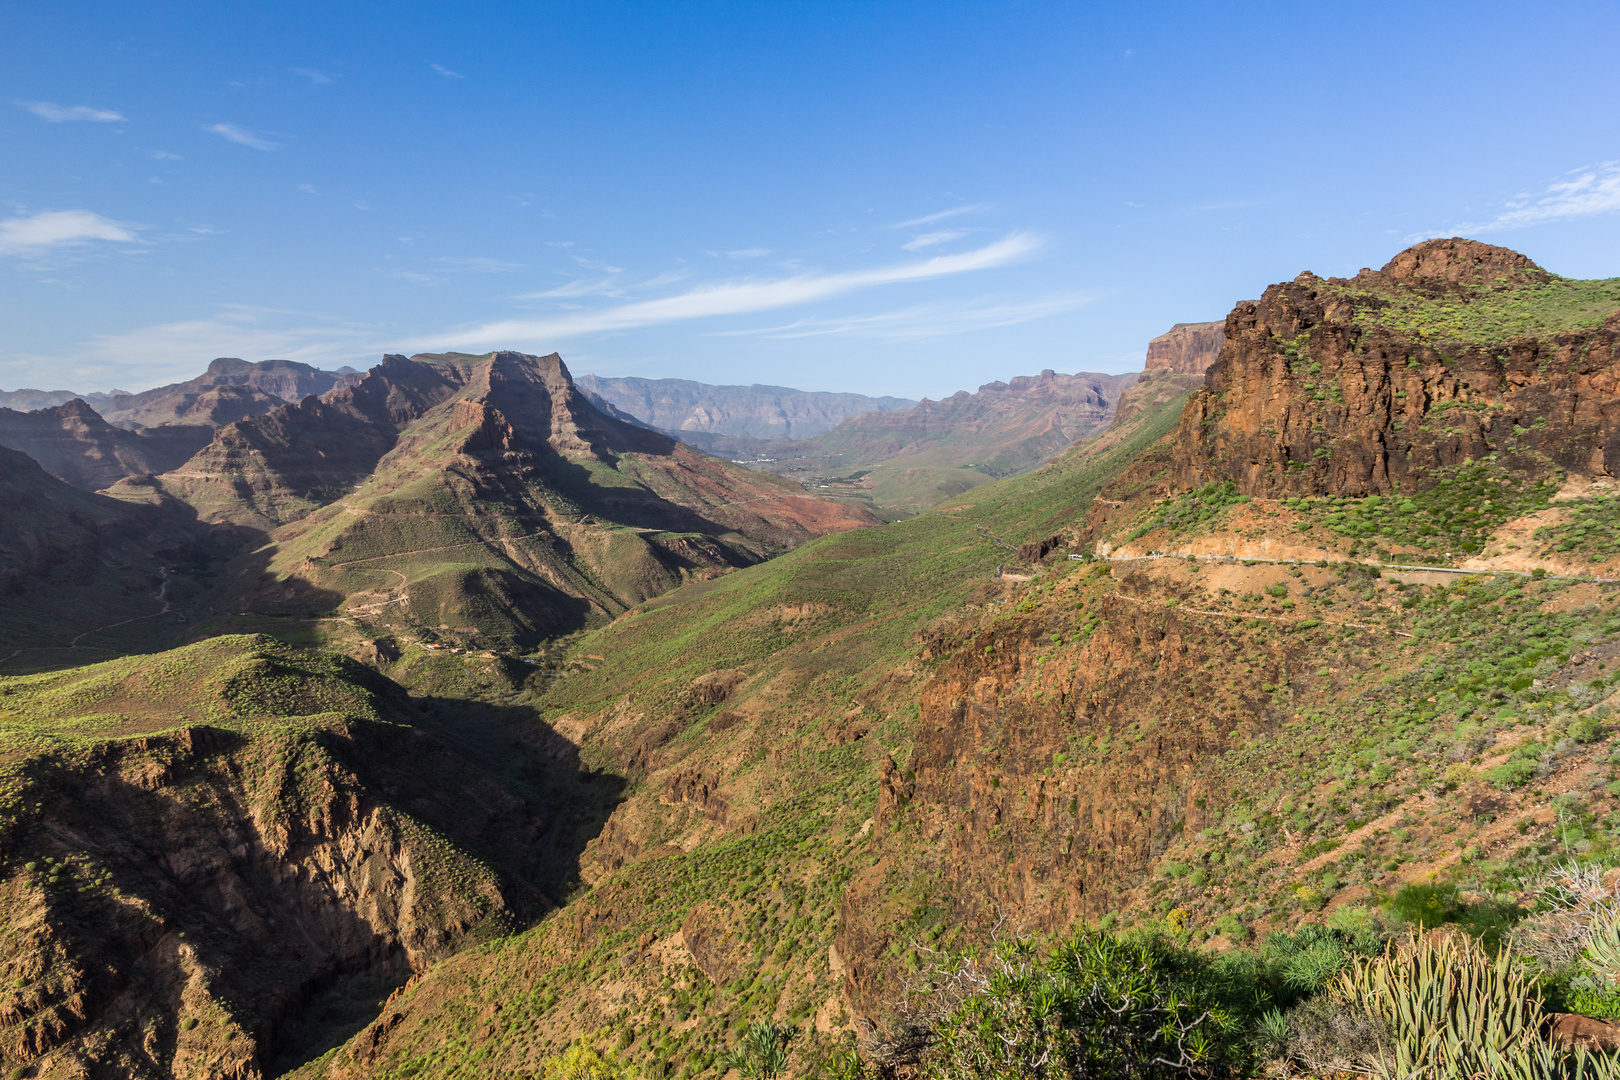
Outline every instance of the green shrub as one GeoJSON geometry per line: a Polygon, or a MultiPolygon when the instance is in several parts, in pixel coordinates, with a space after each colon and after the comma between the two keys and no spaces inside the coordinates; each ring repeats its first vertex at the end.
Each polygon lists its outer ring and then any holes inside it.
{"type": "Polygon", "coordinates": [[[539,1080],[634,1080],[635,1072],[628,1066],[620,1063],[612,1053],[602,1054],[582,1041],[572,1045],[561,1054],[543,1060],[538,1071],[539,1080]]]}
{"type": "Polygon", "coordinates": [[[1401,919],[1421,927],[1435,927],[1454,920],[1461,907],[1458,897],[1458,888],[1454,885],[1435,885],[1411,884],[1402,888],[1386,904],[1386,909],[1401,919]]]}
{"type": "Polygon", "coordinates": [[[928,1019],[935,1046],[921,1064],[923,1076],[964,1080],[1053,1080],[1072,1077],[1133,1077],[1156,1080],[1219,1067],[1221,1060],[1246,1053],[1238,1026],[1197,978],[1203,967],[1195,957],[1158,938],[1119,936],[1083,929],[1041,957],[1029,941],[1005,943],[983,962],[964,957],[941,975],[945,985],[962,989],[947,1015],[928,1019]]]}
{"type": "Polygon", "coordinates": [[[1522,758],[1517,758],[1487,770],[1485,776],[1492,785],[1501,790],[1513,790],[1523,787],[1536,777],[1539,771],[1535,762],[1522,758]]]}
{"type": "Polygon", "coordinates": [[[1601,724],[1596,718],[1589,716],[1578,716],[1570,723],[1566,734],[1573,741],[1580,744],[1588,744],[1596,741],[1605,733],[1601,724]]]}

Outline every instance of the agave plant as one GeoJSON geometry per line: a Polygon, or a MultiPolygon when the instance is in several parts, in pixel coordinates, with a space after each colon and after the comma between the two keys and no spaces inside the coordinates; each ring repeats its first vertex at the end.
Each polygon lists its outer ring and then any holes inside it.
{"type": "Polygon", "coordinates": [[[773,1080],[783,1072],[787,1064],[789,1045],[799,1030],[793,1025],[760,1021],[749,1027],[737,1046],[723,1055],[722,1060],[726,1068],[735,1068],[748,1080],[773,1080]]]}
{"type": "Polygon", "coordinates": [[[1620,1078],[1620,1065],[1607,1056],[1589,1057],[1583,1049],[1570,1053],[1552,1046],[1541,1036],[1542,1003],[1534,987],[1507,952],[1491,959],[1473,939],[1461,935],[1420,937],[1415,934],[1377,958],[1357,962],[1339,977],[1336,993],[1346,1007],[1363,1010],[1379,1019],[1387,1035],[1374,1059],[1363,1062],[1370,1073],[1388,1080],[1470,1080],[1487,1077],[1503,1080],[1556,1080],[1567,1077],[1620,1078]]]}
{"type": "Polygon", "coordinates": [[[1615,917],[1605,920],[1594,920],[1581,957],[1592,971],[1612,986],[1620,981],[1620,913],[1614,913],[1615,917]]]}

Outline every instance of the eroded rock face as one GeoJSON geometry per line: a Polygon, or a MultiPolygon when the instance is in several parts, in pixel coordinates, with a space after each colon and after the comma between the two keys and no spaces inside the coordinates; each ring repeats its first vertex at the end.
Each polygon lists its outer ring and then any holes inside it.
{"type": "Polygon", "coordinates": [[[944,924],[987,936],[999,922],[1025,932],[1058,931],[1111,910],[1177,836],[1206,827],[1219,812],[1224,794],[1203,765],[1234,743],[1277,729],[1318,691],[1304,680],[1310,655],[1279,640],[1256,642],[1237,623],[1180,616],[1147,578],[1130,577],[1100,603],[1101,628],[1068,664],[1042,662],[1060,614],[1001,617],[960,644],[922,690],[913,753],[903,765],[887,759],[880,765],[873,866],[856,872],[844,894],[837,947],[847,967],[843,990],[855,1013],[885,1028],[903,982],[889,946],[906,935],[915,905],[936,904],[944,924]],[[1240,662],[1253,666],[1253,684],[1233,690],[1212,674],[1240,662]],[[1262,685],[1296,683],[1293,699],[1273,698],[1262,685]],[[1056,771],[1054,754],[1070,760],[1056,771]]]}
{"type": "Polygon", "coordinates": [[[1562,471],[1583,476],[1620,474],[1620,311],[1599,326],[1550,332],[1536,329],[1531,289],[1559,281],[1518,253],[1468,240],[1428,241],[1398,255],[1380,271],[1365,270],[1352,279],[1322,279],[1308,273],[1267,289],[1261,301],[1240,303],[1227,318],[1221,357],[1185,410],[1173,450],[1172,485],[1184,489],[1229,479],[1248,495],[1319,494],[1358,496],[1429,487],[1435,470],[1495,455],[1503,469],[1530,478],[1562,471]],[[1528,312],[1518,324],[1509,303],[1528,312]]]}
{"type": "Polygon", "coordinates": [[[539,828],[517,801],[479,780],[430,739],[394,725],[354,723],[323,732],[286,731],[257,738],[205,727],[99,745],[84,752],[31,759],[21,797],[34,810],[15,819],[0,840],[7,868],[0,890],[8,933],[0,959],[0,1058],[8,1066],[30,1064],[43,1076],[257,1079],[288,1023],[311,996],[356,977],[373,985],[397,982],[452,950],[481,924],[502,925],[539,900],[434,836],[418,814],[433,822],[437,802],[453,803],[452,818],[438,823],[511,855],[534,847],[539,828]],[[447,784],[412,813],[380,794],[436,760],[447,784]]]}
{"type": "Polygon", "coordinates": [[[1151,340],[1146,354],[1144,371],[1186,375],[1202,374],[1213,364],[1225,340],[1225,321],[1212,322],[1176,324],[1171,330],[1151,340]]]}

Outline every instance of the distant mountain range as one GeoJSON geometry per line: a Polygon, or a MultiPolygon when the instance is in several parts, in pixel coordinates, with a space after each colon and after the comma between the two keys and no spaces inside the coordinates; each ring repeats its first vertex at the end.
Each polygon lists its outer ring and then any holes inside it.
{"type": "Polygon", "coordinates": [[[865,413],[910,409],[918,402],[896,397],[873,397],[850,393],[812,392],[770,385],[735,386],[713,385],[679,379],[609,378],[587,374],[576,379],[578,386],[647,424],[688,440],[706,450],[701,435],[739,436],[762,440],[807,438],[829,430],[848,418],[865,413]]]}
{"type": "Polygon", "coordinates": [[[868,412],[846,419],[835,428],[806,439],[761,440],[714,433],[680,432],[680,436],[710,452],[802,481],[813,492],[856,499],[886,512],[916,512],[988,481],[1031,471],[1062,451],[1110,426],[1125,389],[1143,383],[1130,408],[1150,408],[1199,384],[1224,342],[1222,322],[1179,324],[1150,343],[1143,372],[1118,375],[1092,373],[1064,374],[1051,371],[984,384],[974,394],[963,391],[937,402],[925,399],[911,408],[868,412]]]}

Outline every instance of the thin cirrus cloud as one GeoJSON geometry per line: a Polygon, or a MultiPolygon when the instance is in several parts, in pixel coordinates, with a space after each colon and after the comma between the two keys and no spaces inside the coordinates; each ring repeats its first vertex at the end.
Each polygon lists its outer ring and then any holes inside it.
{"type": "Polygon", "coordinates": [[[901,245],[904,250],[913,251],[959,238],[967,234],[965,230],[939,230],[918,235],[905,244],[901,245]]]}
{"type": "Polygon", "coordinates": [[[519,295],[519,300],[566,299],[597,295],[601,296],[620,297],[626,295],[622,287],[615,283],[612,278],[592,279],[579,278],[547,290],[519,295]]]}
{"type": "Polygon", "coordinates": [[[117,111],[81,105],[67,106],[41,101],[26,101],[17,103],[40,118],[55,123],[82,121],[87,122],[123,122],[126,118],[117,111]]]}
{"type": "Polygon", "coordinates": [[[442,77],[448,79],[465,79],[464,75],[444,67],[436,63],[431,63],[430,68],[442,77]]]}
{"type": "Polygon", "coordinates": [[[1549,185],[1539,194],[1524,194],[1508,202],[1504,211],[1494,218],[1483,221],[1462,223],[1446,230],[1422,233],[1413,239],[1440,237],[1458,233],[1487,233],[1513,230],[1543,224],[1620,212],[1620,161],[1608,161],[1571,171],[1566,177],[1549,185]]]}
{"type": "Polygon", "coordinates": [[[755,337],[778,340],[826,336],[839,336],[912,341],[932,339],[975,330],[1014,325],[1069,311],[1096,302],[1101,293],[1067,293],[1018,302],[997,302],[981,300],[965,305],[924,304],[879,314],[836,318],[809,318],[774,327],[719,332],[708,336],[729,337],[755,337]]]}
{"type": "Polygon", "coordinates": [[[58,211],[42,211],[32,215],[0,220],[0,255],[27,255],[81,245],[93,241],[129,242],[136,239],[135,234],[127,227],[88,210],[77,209],[58,211]]]}
{"type": "Polygon", "coordinates": [[[748,313],[793,306],[881,285],[921,281],[1006,265],[1024,257],[1040,246],[1039,238],[1027,233],[1016,233],[973,251],[873,269],[832,273],[808,273],[772,280],[723,282],[701,286],[670,297],[628,303],[609,308],[549,318],[503,320],[419,340],[408,347],[430,349],[452,340],[463,345],[500,345],[521,342],[546,341],[597,333],[611,332],[692,319],[748,313]]]}
{"type": "Polygon", "coordinates": [[[312,68],[291,68],[291,72],[304,78],[314,85],[324,85],[334,83],[337,79],[333,76],[312,68]]]}
{"type": "Polygon", "coordinates": [[[205,131],[218,135],[228,141],[263,151],[272,151],[280,148],[281,144],[266,139],[260,134],[230,123],[216,123],[204,127],[205,131]]]}
{"type": "Polygon", "coordinates": [[[988,204],[967,204],[942,211],[885,226],[889,229],[902,229],[915,227],[928,224],[964,214],[983,212],[991,208],[988,204]]]}

